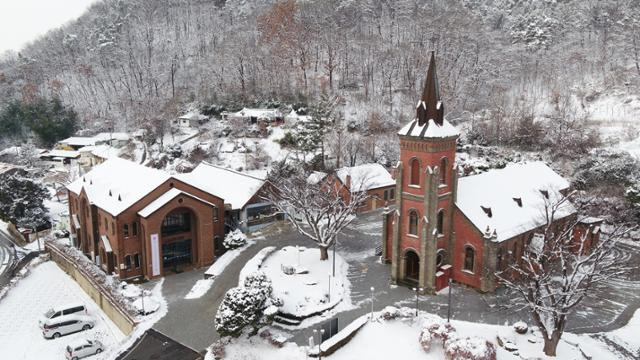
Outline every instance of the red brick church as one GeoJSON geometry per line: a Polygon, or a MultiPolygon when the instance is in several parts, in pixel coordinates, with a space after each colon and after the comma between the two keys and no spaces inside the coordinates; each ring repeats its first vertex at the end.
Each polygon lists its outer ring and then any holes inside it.
{"type": "MultiPolygon", "coordinates": [[[[478,175],[459,178],[455,162],[456,144],[459,134],[458,130],[446,120],[437,77],[435,59],[432,53],[424,89],[416,110],[416,118],[407,124],[398,132],[401,154],[395,170],[396,177],[395,206],[383,215],[382,258],[391,264],[391,282],[422,288],[426,292],[434,292],[446,287],[450,278],[484,292],[491,291],[497,287],[495,273],[506,268],[510,262],[518,261],[536,236],[536,232],[546,224],[544,213],[545,204],[566,194],[570,184],[542,162],[515,164],[478,175]]],[[[567,201],[554,216],[555,222],[576,217],[576,209],[567,201]]],[[[593,242],[597,240],[599,223],[589,222],[580,231],[587,231],[593,242]]]]}

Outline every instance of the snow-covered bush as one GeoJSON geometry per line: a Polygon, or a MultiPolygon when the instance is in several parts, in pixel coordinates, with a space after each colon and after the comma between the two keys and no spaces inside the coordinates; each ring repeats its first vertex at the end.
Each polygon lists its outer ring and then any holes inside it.
{"type": "Polygon", "coordinates": [[[425,330],[430,333],[432,339],[442,339],[443,343],[450,339],[458,337],[457,336],[456,330],[450,323],[446,323],[438,321],[435,321],[425,325],[425,330]]]}
{"type": "Polygon", "coordinates": [[[578,187],[582,189],[606,185],[618,186],[623,185],[628,185],[636,182],[640,177],[640,162],[633,157],[628,152],[605,150],[601,149],[592,152],[587,156],[583,157],[576,167],[575,182],[578,187]]]}
{"type": "Polygon", "coordinates": [[[256,289],[250,289],[243,287],[236,287],[229,290],[225,295],[219,307],[215,317],[215,330],[222,336],[227,336],[238,337],[247,326],[256,326],[262,316],[266,299],[261,292],[256,289]]]}
{"type": "Polygon", "coordinates": [[[431,334],[428,329],[423,329],[421,333],[419,338],[419,342],[424,351],[428,353],[431,348],[432,342],[432,338],[431,334]]]}
{"type": "Polygon", "coordinates": [[[398,318],[400,315],[400,310],[397,308],[393,306],[387,306],[382,310],[381,314],[384,320],[392,320],[398,318]]]}
{"type": "Polygon", "coordinates": [[[222,336],[229,336],[236,337],[240,335],[245,328],[249,326],[253,327],[253,333],[260,327],[271,323],[278,311],[278,306],[282,304],[279,300],[272,297],[272,282],[265,273],[259,271],[250,274],[244,279],[243,286],[230,289],[225,295],[216,315],[215,320],[215,327],[217,332],[222,336]]]}
{"type": "Polygon", "coordinates": [[[477,337],[471,337],[463,338],[455,337],[445,342],[445,355],[447,359],[454,360],[495,360],[497,355],[495,346],[487,340],[477,337]]]}
{"type": "Polygon", "coordinates": [[[247,242],[247,236],[238,229],[237,229],[227,234],[223,242],[223,246],[227,249],[235,249],[244,246],[247,242]]]}
{"type": "Polygon", "coordinates": [[[528,325],[524,322],[520,321],[513,324],[513,327],[517,334],[526,334],[528,330],[528,325]]]}

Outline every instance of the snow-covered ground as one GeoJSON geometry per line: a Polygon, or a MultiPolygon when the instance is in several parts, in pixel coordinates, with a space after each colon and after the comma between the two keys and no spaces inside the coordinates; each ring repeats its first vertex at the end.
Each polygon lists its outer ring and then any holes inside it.
{"type": "Polygon", "coordinates": [[[610,339],[610,340],[623,347],[640,358],[640,310],[636,310],[632,318],[627,325],[619,329],[613,331],[605,335],[610,339]]]}
{"type": "Polygon", "coordinates": [[[107,317],[78,285],[53,262],[49,261],[39,265],[31,270],[31,274],[17,283],[0,303],[0,351],[3,359],[64,359],[64,351],[67,345],[74,340],[87,338],[100,340],[109,350],[126,337],[111,320],[107,317]],[[80,302],[86,305],[90,315],[96,319],[96,326],[92,329],[50,340],[44,338],[38,324],[38,320],[50,307],[80,302]]]}
{"type": "MultiPolygon", "coordinates": [[[[444,324],[446,321],[438,316],[423,312],[417,318],[413,316],[413,309],[403,308],[403,316],[395,319],[386,320],[381,316],[381,312],[375,313],[373,321],[368,321],[345,346],[325,358],[339,360],[366,359],[425,359],[440,360],[445,358],[444,348],[440,339],[433,338],[429,351],[424,350],[419,341],[423,327],[433,324],[444,324]]],[[[544,356],[543,343],[539,333],[530,331],[523,335],[517,334],[511,326],[503,326],[457,321],[451,321],[459,339],[465,339],[458,343],[467,344],[474,340],[483,345],[487,340],[496,349],[497,359],[503,360],[532,359],[555,359],[544,356]],[[512,353],[497,344],[498,335],[504,343],[510,342],[516,349],[512,353]]],[[[234,340],[225,347],[225,359],[230,360],[262,359],[267,360],[276,359],[280,360],[307,359],[307,351],[314,351],[308,347],[287,343],[281,348],[273,346],[258,336],[248,338],[244,337],[234,340]]],[[[556,359],[584,359],[582,352],[593,359],[604,360],[619,359],[616,355],[608,350],[605,344],[589,336],[565,333],[559,345],[556,359]]],[[[339,332],[336,337],[346,335],[339,332]]],[[[206,359],[213,359],[210,353],[206,359]]]]}
{"type": "Polygon", "coordinates": [[[347,307],[351,306],[350,291],[350,283],[347,277],[348,265],[340,256],[336,256],[336,263],[335,276],[332,276],[332,260],[333,253],[329,253],[329,260],[320,261],[320,250],[316,248],[311,249],[302,247],[297,248],[290,246],[281,249],[268,256],[262,264],[260,270],[266,273],[273,283],[273,296],[284,301],[280,311],[292,315],[303,317],[326,310],[340,304],[347,307]],[[299,273],[290,275],[285,274],[282,267],[293,267],[299,273]]]}

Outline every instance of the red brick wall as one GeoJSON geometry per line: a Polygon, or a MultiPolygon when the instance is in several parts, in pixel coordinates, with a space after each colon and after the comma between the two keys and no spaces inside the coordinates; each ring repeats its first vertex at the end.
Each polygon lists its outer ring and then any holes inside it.
{"type": "Polygon", "coordinates": [[[484,240],[482,235],[471,223],[459,209],[455,208],[454,217],[454,228],[456,233],[456,237],[453,246],[453,252],[450,256],[452,263],[452,278],[456,281],[476,288],[480,288],[483,265],[483,250],[484,240]],[[470,273],[463,270],[464,263],[465,249],[466,245],[471,245],[475,250],[474,272],[470,273]]]}

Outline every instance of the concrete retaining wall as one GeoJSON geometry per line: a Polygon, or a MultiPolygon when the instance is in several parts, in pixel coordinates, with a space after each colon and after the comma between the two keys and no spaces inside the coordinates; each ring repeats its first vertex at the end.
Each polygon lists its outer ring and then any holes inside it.
{"type": "Polygon", "coordinates": [[[135,320],[121,308],[115,300],[113,300],[106,290],[102,289],[102,286],[96,283],[89,274],[85,274],[85,272],[76,266],[74,262],[63,253],[46,243],[45,248],[49,253],[52,260],[72,278],[76,281],[80,287],[84,290],[112,321],[125,335],[129,335],[133,330],[136,325],[135,320]]]}

